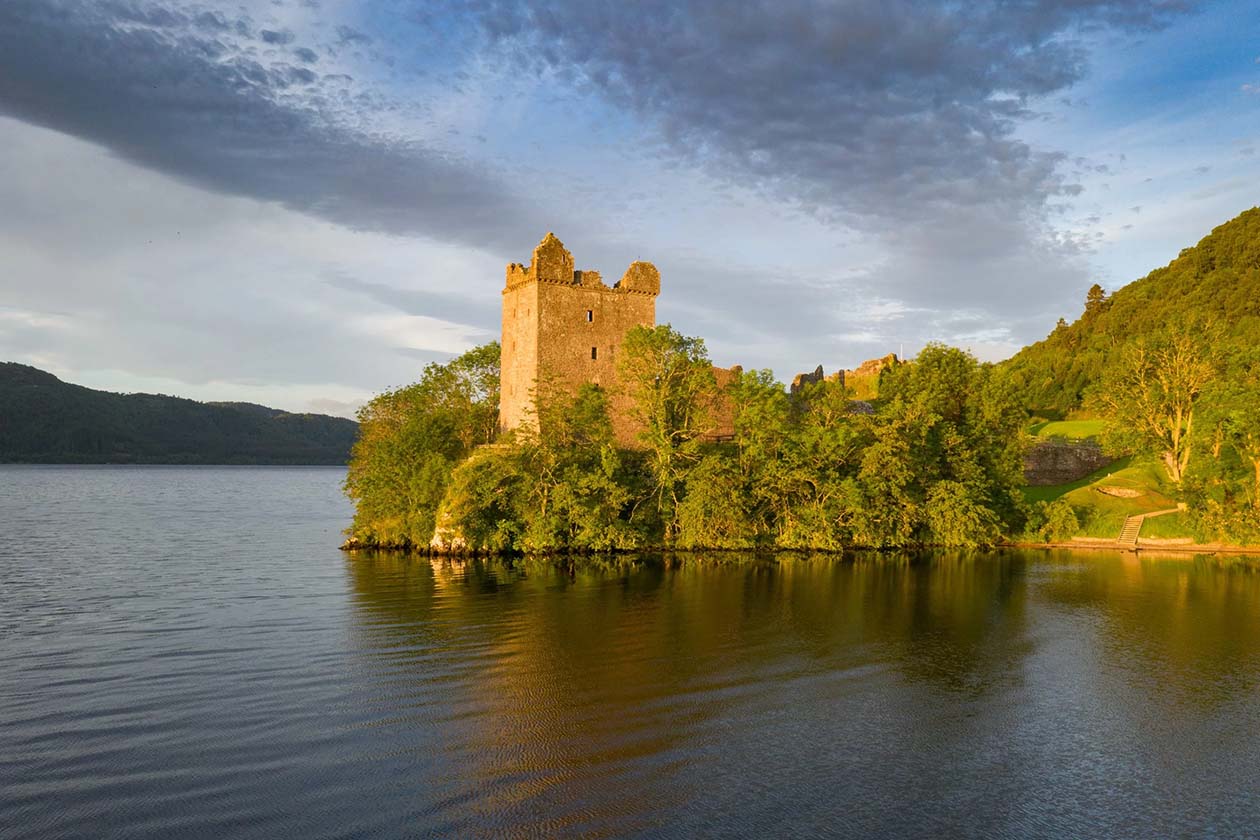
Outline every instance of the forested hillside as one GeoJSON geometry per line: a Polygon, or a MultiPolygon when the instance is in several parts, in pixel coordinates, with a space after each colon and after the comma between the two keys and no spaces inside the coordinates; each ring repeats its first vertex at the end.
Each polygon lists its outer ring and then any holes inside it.
{"type": "Polygon", "coordinates": [[[1107,296],[1097,287],[1091,291],[1083,315],[1071,325],[1061,322],[1045,340],[1025,348],[1004,364],[1025,405],[1039,413],[1070,411],[1079,407],[1091,387],[1102,380],[1106,367],[1122,348],[1138,340],[1156,338],[1175,331],[1198,335],[1203,342],[1211,342],[1213,354],[1227,369],[1240,354],[1253,349],[1260,340],[1260,208],[1252,208],[1214,230],[1194,247],[1183,250],[1173,262],[1107,296]]]}
{"type": "Polygon", "coordinates": [[[145,394],[115,394],[70,384],[34,367],[13,363],[0,363],[0,462],[57,463],[284,464],[305,465],[346,464],[358,427],[351,420],[316,414],[294,414],[247,403],[204,403],[174,397],[145,394]]]}

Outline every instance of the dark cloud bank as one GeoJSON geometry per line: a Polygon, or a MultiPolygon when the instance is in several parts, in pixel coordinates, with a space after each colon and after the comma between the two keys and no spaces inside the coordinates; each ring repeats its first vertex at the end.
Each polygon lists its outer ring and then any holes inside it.
{"type": "Polygon", "coordinates": [[[510,196],[484,168],[437,153],[406,140],[382,137],[370,123],[371,103],[342,76],[323,76],[310,69],[311,48],[295,44],[293,33],[257,29],[248,17],[229,17],[217,11],[194,12],[148,3],[6,0],[0,4],[0,113],[92,141],[131,161],[213,190],[275,202],[352,228],[421,235],[482,246],[506,241],[505,221],[522,215],[510,196]]]}

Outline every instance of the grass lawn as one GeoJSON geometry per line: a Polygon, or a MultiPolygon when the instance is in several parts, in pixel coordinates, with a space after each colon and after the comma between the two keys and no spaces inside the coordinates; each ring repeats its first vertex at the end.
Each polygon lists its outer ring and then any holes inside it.
{"type": "Polygon", "coordinates": [[[1164,539],[1177,538],[1197,538],[1197,535],[1190,530],[1184,513],[1179,512],[1144,520],[1140,536],[1144,538],[1160,538],[1164,539]]]}
{"type": "MultiPolygon", "coordinates": [[[[1168,493],[1160,465],[1149,461],[1136,461],[1130,455],[1076,482],[1057,486],[1024,488],[1025,497],[1031,501],[1051,501],[1065,497],[1076,512],[1083,526],[1076,536],[1102,538],[1117,538],[1126,516],[1176,507],[1176,502],[1168,493]],[[1131,498],[1116,497],[1100,492],[1098,488],[1113,487],[1137,490],[1142,494],[1131,498]]],[[[1150,521],[1152,526],[1164,517],[1150,521]]],[[[1143,536],[1152,535],[1143,528],[1143,536]]],[[[1170,519],[1177,515],[1169,514],[1170,519]]]]}
{"type": "Polygon", "coordinates": [[[1108,421],[1097,419],[1087,419],[1085,420],[1070,420],[1043,422],[1036,424],[1029,428],[1029,434],[1042,438],[1059,437],[1071,439],[1084,439],[1096,437],[1102,434],[1108,421]]]}

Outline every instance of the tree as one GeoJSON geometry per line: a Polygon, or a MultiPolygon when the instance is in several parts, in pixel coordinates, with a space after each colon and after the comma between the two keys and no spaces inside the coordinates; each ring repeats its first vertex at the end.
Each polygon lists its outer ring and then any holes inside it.
{"type": "Polygon", "coordinates": [[[837,381],[826,380],[807,385],[792,397],[792,421],[781,457],[771,473],[776,479],[766,490],[775,496],[773,504],[776,515],[776,543],[782,547],[835,550],[853,541],[853,518],[862,503],[859,490],[853,478],[858,468],[869,429],[852,411],[851,392],[837,381]]]}
{"type": "Polygon", "coordinates": [[[676,544],[681,548],[738,549],[754,547],[756,536],[754,525],[745,509],[750,500],[733,459],[711,454],[704,457],[688,475],[685,495],[678,507],[678,535],[676,544]]]}
{"type": "Polygon", "coordinates": [[[1105,306],[1107,299],[1105,291],[1099,284],[1096,283],[1091,286],[1087,292],[1085,304],[1085,315],[1095,315],[1101,312],[1105,306]]]}
{"type": "Polygon", "coordinates": [[[1218,465],[1217,474],[1219,480],[1242,486],[1250,505],[1254,511],[1260,511],[1260,356],[1253,351],[1241,360],[1236,360],[1229,376],[1216,381],[1203,398],[1214,422],[1211,438],[1212,454],[1218,465]],[[1226,457],[1231,451],[1237,458],[1237,463],[1226,457]]]}
{"type": "Polygon", "coordinates": [[[677,511],[687,472],[699,460],[701,438],[711,430],[710,406],[716,393],[716,382],[703,340],[681,335],[667,324],[652,328],[637,326],[627,334],[618,359],[618,370],[621,383],[632,400],[631,414],[641,429],[639,437],[648,450],[650,466],[655,485],[654,492],[665,529],[665,540],[672,541],[678,530],[677,511]]]}
{"type": "Polygon", "coordinates": [[[1214,377],[1215,369],[1210,350],[1211,336],[1192,336],[1189,331],[1179,331],[1154,340],[1139,340],[1125,350],[1119,362],[1107,370],[1094,400],[1115,423],[1116,428],[1136,446],[1157,454],[1174,484],[1181,484],[1192,455],[1195,412],[1203,389],[1214,377]]]}
{"type": "Polygon", "coordinates": [[[429,364],[418,383],[373,397],[358,413],[359,437],[353,448],[344,489],[357,506],[350,530],[351,538],[367,544],[387,546],[427,545],[434,533],[438,508],[447,489],[453,468],[477,446],[492,441],[498,424],[498,344],[494,343],[475,348],[447,364],[429,364]]]}
{"type": "Polygon", "coordinates": [[[574,394],[558,383],[542,382],[536,390],[534,398],[538,422],[522,428],[520,449],[525,471],[530,476],[526,536],[522,547],[531,550],[565,547],[581,549],[633,548],[637,541],[622,513],[629,503],[631,495],[616,446],[605,392],[591,383],[581,385],[574,394]]]}

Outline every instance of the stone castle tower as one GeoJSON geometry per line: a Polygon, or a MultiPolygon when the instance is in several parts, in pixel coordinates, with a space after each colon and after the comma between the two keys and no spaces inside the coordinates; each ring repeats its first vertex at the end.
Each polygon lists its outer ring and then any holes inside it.
{"type": "MultiPolygon", "coordinates": [[[[634,326],[655,326],[655,301],[660,291],[660,272],[649,262],[633,262],[617,284],[605,286],[598,272],[575,270],[573,256],[553,234],[549,232],[534,250],[530,265],[509,264],[502,301],[500,422],[505,431],[532,422],[532,394],[537,382],[545,380],[574,389],[586,381],[608,388],[616,384],[616,360],[625,336],[634,326]]],[[[615,433],[623,445],[632,443],[636,432],[621,401],[615,394],[609,407],[615,433]]]]}

